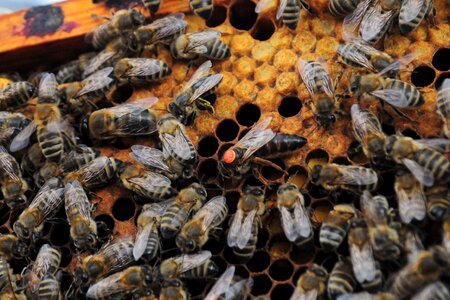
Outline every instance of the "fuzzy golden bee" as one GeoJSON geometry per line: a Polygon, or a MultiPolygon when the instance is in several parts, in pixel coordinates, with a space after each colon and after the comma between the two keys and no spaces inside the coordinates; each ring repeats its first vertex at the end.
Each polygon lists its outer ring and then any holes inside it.
{"type": "Polygon", "coordinates": [[[325,294],[326,290],[326,284],[328,277],[328,273],[325,268],[321,267],[316,264],[313,264],[300,276],[297,282],[296,286],[290,300],[301,299],[318,299],[325,294]]]}
{"type": "Polygon", "coordinates": [[[27,182],[23,179],[21,170],[19,165],[15,158],[10,154],[8,152],[4,147],[0,146],[0,168],[1,172],[0,176],[1,188],[3,195],[5,201],[8,206],[12,208],[16,208],[23,207],[27,199],[24,193],[28,190],[28,186],[27,182]]]}
{"type": "Polygon", "coordinates": [[[345,238],[350,227],[350,221],[356,216],[356,212],[353,206],[345,204],[339,204],[334,206],[333,210],[331,211],[323,222],[320,229],[319,236],[319,240],[321,247],[325,252],[329,252],[333,251],[338,248],[345,238]]]}

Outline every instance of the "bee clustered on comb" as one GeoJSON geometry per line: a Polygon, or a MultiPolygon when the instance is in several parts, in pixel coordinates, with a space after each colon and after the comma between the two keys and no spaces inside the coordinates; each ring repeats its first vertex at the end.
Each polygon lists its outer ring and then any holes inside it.
{"type": "MultiPolygon", "coordinates": [[[[212,28],[222,33],[221,39],[230,47],[231,55],[227,60],[213,62],[213,72],[223,74],[223,79],[213,94],[204,98],[214,106],[214,115],[202,109],[191,126],[186,126],[187,133],[198,151],[199,158],[195,174],[207,190],[208,199],[222,194],[227,198],[228,216],[223,223],[225,228],[236,211],[240,196],[246,186],[265,186],[261,179],[249,173],[237,182],[223,179],[219,171],[219,159],[232,164],[237,154],[228,149],[244,136],[255,123],[271,117],[270,127],[274,132],[300,136],[307,139],[307,144],[292,155],[269,160],[284,170],[280,171],[271,166],[262,167],[261,176],[272,184],[265,187],[266,208],[253,257],[245,265],[238,262],[231,248],[226,245],[226,237],[223,233],[220,240],[211,238],[202,249],[211,251],[213,260],[218,266],[221,275],[229,265],[236,265],[236,274],[243,278],[253,278],[251,297],[265,296],[272,299],[286,299],[291,296],[300,277],[314,263],[321,265],[330,272],[340,256],[350,256],[346,241],[332,254],[323,251],[319,242],[319,228],[335,204],[352,204],[359,210],[359,196],[344,190],[330,192],[310,182],[311,170],[316,166],[328,163],[370,167],[369,161],[355,140],[349,111],[357,99],[351,98],[341,100],[342,113],[329,131],[319,127],[310,105],[310,95],[297,70],[297,59],[324,61],[337,87],[336,94],[349,94],[350,79],[361,72],[338,63],[337,48],[342,41],[342,21],[326,13],[311,16],[303,10],[297,29],[293,31],[278,23],[275,16],[277,1],[272,1],[272,8],[257,15],[255,11],[256,3],[249,0],[230,0],[217,3],[208,22],[195,15],[186,15],[187,33],[212,28]],[[277,188],[286,181],[294,182],[303,194],[306,208],[312,211],[311,219],[314,229],[314,247],[309,250],[299,250],[284,234],[277,205],[277,188]]],[[[411,64],[399,72],[401,79],[418,87],[426,102],[419,107],[403,111],[409,120],[387,107],[380,124],[387,135],[398,133],[416,139],[442,136],[442,122],[436,112],[435,95],[445,79],[450,77],[448,58],[450,41],[449,8],[445,1],[437,0],[434,4],[437,10],[436,27],[430,27],[426,20],[408,36],[403,36],[395,29],[380,43],[385,52],[397,59],[413,51],[417,55],[411,64]]],[[[106,228],[99,228],[99,238],[107,238],[111,234],[117,239],[136,235],[136,221],[143,203],[118,184],[112,184],[89,195],[90,202],[95,204],[94,219],[103,222],[106,228]]],[[[161,82],[138,88],[126,83],[109,92],[114,105],[151,96],[160,99],[152,108],[160,118],[195,70],[184,62],[174,60],[166,47],[158,47],[157,58],[167,63],[173,72],[161,82]]],[[[70,238],[69,225],[60,219],[67,219],[63,207],[55,216],[56,222],[45,222],[42,236],[35,242],[34,253],[47,242],[61,251],[62,291],[66,293],[73,280],[73,272],[86,253],[77,254],[70,238]]],[[[145,137],[126,137],[95,147],[104,155],[125,162],[134,162],[129,156],[131,145],[158,146],[158,141],[145,137]]],[[[390,169],[379,174],[383,185],[376,192],[386,197],[391,208],[398,208],[394,190],[395,170],[390,169]]],[[[3,204],[0,210],[0,233],[13,233],[13,225],[20,213],[3,204]]],[[[187,281],[186,288],[192,296],[204,297],[214,282],[187,281]]],[[[441,223],[430,221],[416,224],[421,230],[440,233],[441,223]]],[[[15,274],[20,274],[27,263],[24,259],[10,261],[15,274]]],[[[327,12],[328,1],[316,0],[309,4],[317,11],[327,12]]],[[[380,104],[376,101],[365,101],[364,107],[381,114],[380,104]]],[[[441,237],[437,235],[427,236],[426,247],[436,244],[441,237]]],[[[162,249],[176,249],[175,240],[163,240],[162,249]]],[[[167,250],[160,255],[162,259],[172,257],[177,251],[167,250]]],[[[29,106],[18,110],[30,116],[34,109],[29,106]]],[[[181,189],[193,181],[189,180],[176,187],[181,189]]]]}

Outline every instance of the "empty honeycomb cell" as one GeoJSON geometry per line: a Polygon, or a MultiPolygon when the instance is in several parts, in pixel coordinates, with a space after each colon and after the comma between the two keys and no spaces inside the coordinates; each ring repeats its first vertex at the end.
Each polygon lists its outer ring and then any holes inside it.
{"type": "Polygon", "coordinates": [[[217,196],[222,195],[223,191],[224,190],[215,184],[207,184],[205,185],[204,185],[207,192],[209,198],[211,198],[217,196]]]}
{"type": "Polygon", "coordinates": [[[211,16],[207,21],[206,19],[206,25],[209,27],[216,27],[224,23],[227,17],[227,11],[226,7],[219,5],[213,7],[213,12],[211,16]]]}
{"type": "Polygon", "coordinates": [[[334,57],[337,50],[339,46],[339,42],[336,38],[330,37],[323,37],[317,42],[316,49],[316,53],[320,55],[320,57],[326,60],[331,59],[334,57]]]}
{"type": "Polygon", "coordinates": [[[315,223],[320,224],[322,223],[324,219],[328,216],[328,213],[332,210],[333,206],[328,200],[319,200],[321,201],[316,201],[311,204],[311,207],[313,211],[312,215],[312,219],[315,223]]]}
{"type": "Polygon", "coordinates": [[[277,76],[277,70],[271,65],[265,63],[257,68],[255,71],[255,82],[259,84],[268,84],[273,82],[277,76]]]}
{"type": "Polygon", "coordinates": [[[213,255],[212,258],[212,259],[216,264],[217,265],[219,270],[219,274],[221,274],[226,270],[227,266],[227,264],[225,260],[221,257],[217,255],[213,255]]]}
{"type": "Polygon", "coordinates": [[[224,248],[223,255],[224,259],[230,264],[237,265],[235,264],[239,264],[239,263],[236,257],[233,252],[233,249],[227,246],[224,248]]]}
{"type": "Polygon", "coordinates": [[[297,60],[297,56],[295,52],[289,49],[282,49],[275,54],[273,65],[277,68],[282,70],[285,71],[293,70],[294,65],[295,65],[297,60]]]}
{"type": "Polygon", "coordinates": [[[424,87],[428,86],[433,83],[436,73],[433,68],[432,68],[428,66],[424,65],[416,68],[415,68],[411,74],[411,80],[414,85],[418,87],[424,87]]]}
{"type": "Polygon", "coordinates": [[[330,272],[335,264],[338,260],[338,255],[335,253],[326,253],[322,251],[318,251],[315,258],[314,262],[319,265],[321,265],[330,272]]]}
{"type": "Polygon", "coordinates": [[[237,56],[242,56],[249,53],[254,45],[255,44],[255,40],[251,37],[249,33],[245,32],[244,33],[235,35],[231,38],[230,45],[230,49],[233,54],[237,56]]]}
{"type": "Polygon", "coordinates": [[[219,145],[218,140],[213,136],[207,136],[202,138],[198,144],[197,150],[199,155],[203,157],[210,157],[214,155],[218,149],[219,145]]]}
{"type": "Polygon", "coordinates": [[[292,294],[293,294],[294,288],[292,285],[288,284],[279,284],[281,285],[276,285],[271,292],[270,299],[274,300],[283,299],[289,299],[292,294]]]}
{"type": "Polygon", "coordinates": [[[257,14],[255,12],[255,3],[249,0],[237,0],[231,5],[230,10],[230,22],[232,26],[238,29],[247,30],[251,29],[255,23],[257,18],[257,14]]]}
{"type": "Polygon", "coordinates": [[[8,220],[10,212],[10,208],[4,203],[0,206],[0,225],[5,224],[8,220]]]}
{"type": "Polygon", "coordinates": [[[121,221],[126,221],[130,219],[134,216],[136,208],[134,203],[131,199],[125,198],[120,198],[115,201],[115,202],[112,208],[112,213],[115,219],[121,221]]]}
{"type": "Polygon", "coordinates": [[[289,258],[297,265],[305,265],[312,262],[314,259],[315,254],[315,250],[313,248],[309,249],[298,249],[297,247],[293,247],[292,251],[289,254],[289,258]]]}
{"type": "Polygon", "coordinates": [[[56,246],[61,246],[65,245],[69,242],[70,238],[70,226],[66,223],[59,223],[57,226],[53,226],[52,229],[50,239],[51,243],[56,246]]]}
{"type": "Polygon", "coordinates": [[[227,198],[228,213],[230,214],[234,214],[236,211],[238,202],[240,197],[240,193],[235,191],[233,191],[225,194],[226,200],[227,198]]]}
{"type": "MultiPolygon", "coordinates": [[[[215,103],[217,99],[217,95],[214,93],[212,93],[208,95],[203,97],[202,98],[208,102],[213,106],[215,103]]],[[[205,108],[201,107],[198,109],[202,110],[206,110],[205,108]]]]}
{"type": "MultiPolygon", "coordinates": [[[[269,246],[269,252],[272,258],[274,258],[274,259],[286,256],[291,250],[292,249],[292,245],[290,241],[285,237],[284,232],[280,231],[280,233],[274,236],[273,237],[270,241],[269,246]]],[[[278,224],[279,228],[281,229],[281,224],[282,223],[278,224]]],[[[277,217],[280,218],[280,216],[277,217]]]]}
{"type": "Polygon", "coordinates": [[[414,139],[420,139],[420,135],[414,130],[410,128],[408,128],[402,131],[401,132],[402,135],[410,137],[414,139]]]}
{"type": "Polygon", "coordinates": [[[242,185],[242,187],[251,186],[264,186],[264,184],[254,176],[252,175],[247,177],[242,185]]]}
{"type": "Polygon", "coordinates": [[[0,234],[8,234],[10,233],[10,229],[9,231],[8,227],[5,226],[1,226],[0,229],[0,234]]]}
{"type": "Polygon", "coordinates": [[[72,286],[73,282],[73,278],[70,272],[62,271],[61,274],[61,281],[60,286],[61,290],[63,293],[69,290],[72,286]]]}
{"type": "Polygon", "coordinates": [[[281,94],[286,95],[291,94],[295,92],[299,83],[299,76],[294,72],[283,72],[277,77],[275,87],[278,91],[281,94]]]}
{"type": "Polygon", "coordinates": [[[271,290],[272,286],[272,282],[268,275],[262,274],[261,275],[257,275],[253,277],[253,285],[251,293],[254,296],[258,296],[265,295],[271,290]]]}
{"type": "Polygon", "coordinates": [[[251,53],[252,57],[257,61],[262,62],[270,62],[276,51],[276,50],[270,43],[266,42],[259,42],[252,48],[251,53]]]}
{"type": "MultiPolygon", "coordinates": [[[[43,230],[42,228],[41,236],[43,237],[47,236],[50,232],[53,226],[53,224],[49,222],[45,222],[43,225],[43,230]]],[[[57,226],[56,224],[55,226],[57,226]]]]}
{"type": "Polygon", "coordinates": [[[266,18],[262,18],[258,19],[254,27],[251,32],[251,36],[256,40],[265,41],[271,38],[275,30],[275,26],[271,20],[266,18]]]}
{"type": "Polygon", "coordinates": [[[111,101],[114,103],[118,103],[116,104],[122,103],[126,101],[132,96],[133,92],[133,87],[129,84],[123,84],[121,85],[116,87],[111,94],[111,101]]]}
{"type": "Polygon", "coordinates": [[[382,129],[384,133],[388,135],[392,135],[396,133],[395,127],[389,124],[387,124],[383,123],[382,125],[382,129]]]}
{"type": "Polygon", "coordinates": [[[327,163],[329,159],[329,155],[328,154],[325,150],[321,149],[314,149],[308,153],[306,157],[305,162],[309,169],[311,169],[316,165],[322,165],[327,163]]]}
{"type": "Polygon", "coordinates": [[[233,120],[229,119],[226,119],[219,123],[216,130],[216,135],[219,139],[220,141],[225,142],[233,141],[237,136],[239,132],[239,127],[237,123],[233,120]]]}
{"type": "Polygon", "coordinates": [[[395,182],[395,178],[396,178],[395,174],[395,170],[391,170],[393,171],[387,171],[380,174],[379,179],[379,186],[378,190],[381,195],[388,197],[395,195],[394,186],[392,183],[395,182]]]}
{"type": "Polygon", "coordinates": [[[270,263],[270,257],[268,253],[264,251],[256,251],[253,256],[250,260],[246,265],[250,272],[257,273],[262,272],[268,268],[270,263]]]}
{"type": "Polygon", "coordinates": [[[318,185],[315,185],[310,182],[309,182],[306,189],[311,197],[315,199],[321,199],[327,196],[328,196],[328,191],[326,190],[322,187],[318,185]]]}
{"type": "Polygon", "coordinates": [[[245,56],[243,56],[233,63],[233,74],[234,74],[240,79],[247,78],[254,74],[253,73],[256,67],[256,64],[254,60],[249,57],[245,56]]]}
{"type": "Polygon", "coordinates": [[[335,158],[332,160],[332,164],[333,163],[341,165],[351,165],[351,163],[347,158],[347,157],[340,156],[335,158]]]}
{"type": "Polygon", "coordinates": [[[260,249],[264,247],[265,247],[270,237],[269,231],[264,228],[261,228],[258,233],[258,238],[256,246],[259,250],[260,249]]]}
{"type": "MultiPolygon", "coordinates": [[[[214,255],[218,255],[224,249],[225,245],[223,242],[218,240],[217,237],[215,237],[211,236],[214,235],[214,232],[211,232],[210,237],[206,243],[203,248],[205,250],[209,250],[214,255]]],[[[218,231],[217,233],[218,237],[220,237],[220,233],[218,231]]],[[[223,261],[223,257],[221,260],[223,261]]]]}
{"type": "Polygon", "coordinates": [[[356,164],[363,164],[367,162],[368,160],[363,151],[362,147],[360,143],[356,141],[355,141],[351,143],[347,151],[348,158],[353,162],[356,164]]]}
{"type": "Polygon", "coordinates": [[[233,118],[239,107],[239,105],[232,96],[228,95],[224,96],[220,96],[217,100],[214,107],[215,112],[215,116],[219,119],[226,119],[233,118]]]}
{"type": "Polygon", "coordinates": [[[60,267],[64,268],[68,266],[70,263],[72,259],[71,249],[70,251],[70,249],[66,247],[63,247],[59,249],[61,252],[61,260],[60,267]]]}
{"type": "Polygon", "coordinates": [[[290,167],[287,172],[288,172],[286,180],[294,184],[300,189],[307,183],[308,179],[308,174],[305,168],[304,168],[300,166],[296,165],[291,167],[290,167]]]}
{"type": "Polygon", "coordinates": [[[315,36],[315,35],[308,31],[304,31],[302,32],[297,34],[294,38],[292,43],[292,47],[294,50],[299,51],[303,53],[311,51],[315,47],[317,40],[315,36]]]}
{"type": "Polygon", "coordinates": [[[236,119],[239,124],[243,126],[248,126],[246,127],[252,126],[260,119],[261,113],[261,112],[258,106],[253,104],[243,104],[239,109],[236,115],[236,119]]]}
{"type": "MultiPolygon", "coordinates": [[[[274,168],[275,167],[269,166],[265,166],[261,168],[261,173],[264,178],[270,181],[274,181],[280,178],[284,175],[284,172],[274,168]]],[[[273,163],[278,166],[282,169],[286,168],[282,159],[272,159],[274,160],[269,160],[273,163]]]]}
{"type": "Polygon", "coordinates": [[[359,196],[354,193],[347,191],[342,191],[338,194],[333,194],[332,196],[334,200],[334,203],[339,204],[354,204],[355,206],[359,205],[359,196]]]}
{"type": "Polygon", "coordinates": [[[214,181],[214,180],[218,175],[218,165],[216,160],[212,159],[208,159],[200,163],[198,170],[198,176],[201,182],[209,182],[214,181]]]}
{"type": "Polygon", "coordinates": [[[450,72],[448,73],[444,73],[439,76],[435,82],[435,88],[438,89],[440,88],[442,84],[445,79],[450,78],[450,72]]]}
{"type": "Polygon", "coordinates": [[[193,298],[199,298],[205,289],[205,283],[197,280],[190,280],[189,282],[188,280],[186,285],[190,295],[193,298]]]}
{"type": "Polygon", "coordinates": [[[432,59],[432,64],[437,70],[444,71],[450,70],[450,48],[442,48],[435,52],[432,59]]]}
{"type": "Polygon", "coordinates": [[[233,89],[233,94],[236,98],[249,102],[253,101],[256,97],[258,90],[256,86],[255,86],[253,82],[247,79],[244,79],[236,85],[233,89]]]}
{"type": "Polygon", "coordinates": [[[244,266],[238,265],[235,270],[235,275],[240,277],[243,278],[248,278],[250,275],[248,271],[244,266]]]}
{"type": "Polygon", "coordinates": [[[285,259],[281,259],[274,261],[271,265],[269,269],[269,276],[274,280],[279,281],[283,281],[287,280],[292,276],[294,269],[292,264],[289,260],[285,259]]]}
{"type": "Polygon", "coordinates": [[[279,111],[280,115],[287,118],[290,117],[297,115],[300,111],[302,107],[302,104],[298,97],[293,96],[289,96],[283,98],[278,108],[278,113],[279,111]]]}

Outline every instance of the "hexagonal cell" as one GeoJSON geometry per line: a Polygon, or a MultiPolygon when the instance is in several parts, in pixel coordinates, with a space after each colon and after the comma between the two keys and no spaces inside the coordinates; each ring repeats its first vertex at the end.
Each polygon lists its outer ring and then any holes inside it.
{"type": "MultiPolygon", "coordinates": [[[[261,168],[261,173],[264,178],[270,181],[272,181],[276,180],[280,178],[285,174],[281,171],[270,166],[265,166],[261,168]]],[[[286,168],[282,159],[272,159],[271,162],[278,166],[282,169],[286,168]]]]}
{"type": "Polygon", "coordinates": [[[72,254],[70,249],[66,247],[63,247],[59,249],[61,252],[61,260],[60,267],[63,268],[67,267],[70,263],[72,260],[72,254]]]}
{"type": "Polygon", "coordinates": [[[450,70],[450,59],[449,61],[450,53],[450,48],[442,48],[437,51],[436,52],[433,57],[432,62],[433,65],[437,70],[444,71],[450,70]]]}
{"type": "Polygon", "coordinates": [[[213,184],[206,184],[204,186],[207,192],[208,198],[210,198],[224,194],[223,193],[223,189],[218,186],[219,185],[213,184]]]}
{"type": "Polygon", "coordinates": [[[219,139],[221,141],[226,142],[233,141],[237,136],[239,132],[239,127],[234,120],[228,119],[226,119],[219,123],[216,130],[216,135],[219,139]]]}
{"type": "Polygon", "coordinates": [[[126,83],[128,84],[122,84],[116,87],[113,91],[111,95],[111,100],[112,102],[117,104],[125,102],[133,95],[133,88],[130,84],[126,83]]]}
{"type": "Polygon", "coordinates": [[[335,158],[332,160],[332,164],[333,163],[341,165],[351,165],[351,163],[346,157],[340,156],[335,158]]]}
{"type": "Polygon", "coordinates": [[[258,233],[258,238],[256,248],[260,249],[261,248],[265,247],[270,237],[270,235],[268,231],[264,228],[260,228],[259,232],[258,233]]]}
{"type": "Polygon", "coordinates": [[[270,263],[270,258],[269,254],[265,251],[256,251],[253,256],[250,260],[246,265],[250,272],[254,272],[255,273],[261,272],[268,268],[270,263]]]}
{"type": "Polygon", "coordinates": [[[294,291],[294,287],[292,285],[288,284],[282,284],[275,286],[272,291],[270,297],[270,299],[274,300],[281,299],[289,299],[291,295],[292,295],[294,291]]]}
{"type": "Polygon", "coordinates": [[[299,265],[304,265],[310,263],[314,260],[315,254],[315,250],[316,249],[312,248],[308,250],[299,250],[298,248],[294,247],[292,251],[289,254],[290,259],[296,264],[299,265]]]}
{"type": "Polygon", "coordinates": [[[268,275],[262,274],[253,277],[253,285],[251,293],[254,296],[266,295],[270,290],[272,286],[272,282],[268,275]]]}
{"type": "Polygon", "coordinates": [[[4,224],[8,221],[10,214],[10,208],[4,202],[0,207],[0,225],[4,224]]]}
{"type": "Polygon", "coordinates": [[[261,18],[257,20],[257,21],[251,32],[251,36],[255,39],[257,40],[264,41],[268,40],[273,34],[275,30],[275,26],[273,22],[269,19],[263,18],[261,18]]]}
{"type": "Polygon", "coordinates": [[[261,112],[259,107],[253,104],[248,103],[250,104],[245,104],[240,107],[236,115],[236,119],[240,125],[250,127],[248,126],[253,126],[259,119],[261,115],[261,112]]]}
{"type": "Polygon", "coordinates": [[[232,5],[230,9],[230,16],[229,18],[231,25],[237,29],[248,30],[252,28],[255,23],[257,18],[257,14],[255,12],[255,3],[249,0],[236,0],[232,5]]]}
{"type": "Polygon", "coordinates": [[[213,136],[206,136],[201,139],[198,144],[197,150],[199,155],[203,157],[210,157],[214,155],[218,149],[219,145],[219,143],[217,139],[213,136]]]}
{"type": "Polygon", "coordinates": [[[444,80],[450,78],[450,72],[448,73],[444,73],[442,74],[436,79],[435,84],[435,88],[438,89],[440,88],[444,80]]]}
{"type": "Polygon", "coordinates": [[[250,275],[248,270],[243,266],[239,266],[241,265],[237,266],[236,265],[235,271],[235,275],[236,275],[242,278],[248,278],[250,275]]]}
{"type": "Polygon", "coordinates": [[[417,87],[424,87],[428,86],[433,83],[436,73],[434,69],[428,66],[424,65],[425,66],[420,66],[414,69],[412,73],[411,74],[411,82],[417,87]]]}
{"type": "MultiPolygon", "coordinates": [[[[212,237],[212,232],[209,236],[209,238],[205,245],[204,244],[203,250],[207,250],[211,251],[212,254],[215,255],[219,254],[223,249],[225,245],[224,241],[219,241],[216,237],[212,237]]],[[[226,237],[222,236],[220,237],[224,238],[226,237]]]]}
{"type": "Polygon", "coordinates": [[[264,186],[264,184],[259,180],[255,177],[253,176],[249,176],[244,182],[242,186],[242,187],[251,186],[264,186]]]}
{"type": "Polygon", "coordinates": [[[304,187],[304,186],[308,181],[308,173],[305,168],[304,168],[300,166],[296,165],[291,167],[287,170],[288,174],[285,179],[285,180],[290,182],[294,184],[300,189],[304,187]]]}
{"type": "Polygon", "coordinates": [[[401,132],[402,135],[413,138],[414,139],[420,139],[420,135],[414,130],[410,128],[408,129],[406,129],[401,132]]]}
{"type": "Polygon", "coordinates": [[[316,223],[321,224],[325,219],[333,208],[333,205],[327,200],[319,200],[321,201],[316,201],[311,204],[311,206],[313,210],[312,221],[316,223]]]}
{"type": "Polygon", "coordinates": [[[307,166],[311,169],[316,165],[322,165],[327,163],[329,159],[329,155],[328,154],[325,150],[321,149],[314,149],[307,154],[305,161],[307,166]]]}
{"type": "Polygon", "coordinates": [[[355,141],[351,143],[347,151],[347,154],[349,159],[356,164],[363,164],[368,162],[368,158],[365,155],[363,151],[362,145],[359,142],[355,141]]]}
{"type": "Polygon", "coordinates": [[[280,115],[287,118],[290,117],[297,115],[300,111],[302,107],[302,104],[299,98],[294,96],[290,96],[288,97],[284,97],[281,102],[278,108],[278,111],[280,115]]]}
{"type": "Polygon", "coordinates": [[[215,262],[218,267],[219,272],[218,273],[218,274],[222,274],[226,269],[227,268],[227,264],[225,260],[221,257],[217,255],[213,255],[211,259],[215,262]]]}
{"type": "Polygon", "coordinates": [[[280,233],[275,236],[273,236],[269,243],[269,252],[272,258],[277,258],[285,256],[286,254],[290,252],[293,246],[293,244],[285,237],[284,232],[280,231],[280,233]]]}
{"type": "Polygon", "coordinates": [[[206,21],[206,25],[209,27],[216,27],[224,23],[227,17],[227,11],[226,7],[219,5],[215,6],[213,6],[213,11],[211,17],[207,20],[206,21]]]}
{"type": "Polygon", "coordinates": [[[292,276],[294,269],[292,264],[289,260],[285,259],[281,259],[274,261],[271,265],[269,269],[269,276],[274,280],[279,281],[283,281],[287,280],[292,276]]]}
{"type": "Polygon", "coordinates": [[[201,182],[209,182],[213,181],[217,177],[219,173],[218,168],[218,164],[216,160],[211,159],[207,159],[207,160],[202,161],[198,168],[198,176],[201,182]]]}
{"type": "Polygon", "coordinates": [[[240,193],[235,191],[233,191],[225,194],[226,200],[227,198],[228,212],[230,214],[234,214],[236,211],[238,202],[240,197],[240,193]]]}
{"type": "Polygon", "coordinates": [[[52,229],[50,239],[51,243],[56,246],[61,246],[65,245],[69,242],[70,238],[70,227],[67,223],[61,222],[63,223],[58,223],[58,225],[57,226],[53,226],[52,229]]]}
{"type": "Polygon", "coordinates": [[[314,185],[314,184],[310,182],[307,184],[307,188],[306,188],[310,196],[315,199],[321,199],[328,196],[329,192],[323,188],[324,187],[318,185],[314,185]]]}
{"type": "Polygon", "coordinates": [[[112,208],[112,212],[113,216],[116,220],[122,221],[126,221],[130,219],[134,216],[135,212],[136,209],[135,204],[131,199],[125,198],[120,198],[115,201],[115,202],[112,208]]]}

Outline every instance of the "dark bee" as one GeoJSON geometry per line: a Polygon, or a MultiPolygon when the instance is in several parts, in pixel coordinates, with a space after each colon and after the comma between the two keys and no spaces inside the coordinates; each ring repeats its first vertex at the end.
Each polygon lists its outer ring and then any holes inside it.
{"type": "Polygon", "coordinates": [[[37,171],[45,164],[46,160],[42,152],[38,143],[36,143],[27,149],[27,151],[23,157],[22,156],[21,167],[22,171],[30,175],[32,175],[37,171]]]}
{"type": "Polygon", "coordinates": [[[65,155],[60,163],[59,168],[61,174],[66,174],[70,172],[74,171],[82,167],[98,157],[100,153],[97,149],[85,146],[86,145],[78,145],[75,149],[65,155]]]}
{"type": "Polygon", "coordinates": [[[160,60],[148,58],[122,58],[115,63],[114,68],[114,74],[120,82],[127,82],[133,85],[139,85],[145,83],[157,82],[162,80],[168,76],[173,72],[166,63],[160,60]]]}
{"type": "MultiPolygon", "coordinates": [[[[13,113],[5,111],[0,111],[0,145],[4,145],[5,147],[11,143],[14,137],[18,135],[26,126],[30,124],[30,120],[20,113],[13,113]]],[[[9,149],[13,152],[13,150],[9,149]]]]}
{"type": "Polygon", "coordinates": [[[342,17],[348,15],[353,12],[356,8],[360,1],[361,0],[330,0],[328,7],[329,12],[334,16],[338,17],[342,17]]]}
{"type": "Polygon", "coordinates": [[[205,20],[208,20],[211,16],[213,12],[213,0],[189,0],[189,5],[191,9],[194,13],[195,14],[199,16],[205,20]]]}
{"type": "Polygon", "coordinates": [[[440,281],[436,281],[428,284],[419,292],[412,297],[411,300],[421,300],[432,299],[441,300],[450,299],[450,292],[448,288],[444,283],[440,281]]]}
{"type": "Polygon", "coordinates": [[[26,257],[29,253],[29,249],[26,243],[21,240],[16,236],[12,234],[5,234],[0,236],[0,257],[8,260],[13,258],[17,258],[26,257]]]}
{"type": "Polygon", "coordinates": [[[4,147],[0,146],[0,168],[1,172],[0,176],[1,188],[3,194],[4,200],[7,205],[12,208],[19,208],[24,206],[27,199],[25,193],[28,189],[28,183],[23,179],[20,167],[16,160],[4,147]]]}
{"type": "Polygon", "coordinates": [[[23,81],[18,82],[14,82],[7,85],[7,86],[0,89],[0,110],[9,110],[17,108],[26,104],[28,100],[32,98],[35,94],[36,90],[35,86],[29,82],[23,81]]]}
{"type": "Polygon", "coordinates": [[[312,14],[313,12],[308,2],[304,0],[280,0],[280,3],[277,12],[276,16],[277,20],[281,19],[282,23],[289,28],[293,30],[296,30],[298,23],[300,19],[300,10],[303,8],[308,12],[312,14]]]}
{"type": "Polygon", "coordinates": [[[425,193],[427,198],[427,203],[426,201],[428,215],[432,220],[439,221],[443,221],[449,216],[450,212],[450,189],[444,185],[435,185],[435,186],[428,188],[425,193]]]}
{"type": "Polygon", "coordinates": [[[55,275],[59,268],[61,260],[61,252],[56,248],[51,247],[49,244],[44,244],[40,249],[37,255],[36,259],[32,265],[31,269],[27,275],[27,285],[29,289],[32,294],[38,292],[39,286],[43,281],[44,277],[47,275],[55,275]]]}
{"type": "Polygon", "coordinates": [[[218,272],[218,266],[210,259],[212,255],[210,251],[201,251],[195,254],[183,254],[166,259],[162,261],[159,267],[159,276],[163,281],[181,278],[188,279],[205,279],[214,277],[218,272]]]}
{"type": "Polygon", "coordinates": [[[95,52],[90,52],[80,55],[77,60],[72,61],[65,65],[61,66],[56,74],[56,79],[59,84],[65,83],[79,81],[83,79],[82,75],[86,66],[91,59],[95,56],[95,52]]]}
{"type": "Polygon", "coordinates": [[[340,299],[340,295],[351,293],[355,290],[357,283],[353,273],[352,264],[348,259],[344,258],[344,259],[337,262],[334,266],[330,274],[327,287],[327,293],[329,298],[333,300],[340,299]]]}

